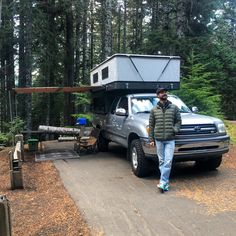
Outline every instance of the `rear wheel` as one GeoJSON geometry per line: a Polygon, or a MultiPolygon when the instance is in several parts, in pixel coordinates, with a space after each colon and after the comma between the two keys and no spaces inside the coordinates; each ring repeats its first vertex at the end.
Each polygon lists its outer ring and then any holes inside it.
{"type": "Polygon", "coordinates": [[[102,133],[100,133],[98,137],[97,143],[97,147],[98,151],[104,152],[108,151],[109,141],[108,139],[107,141],[107,139],[103,137],[102,133]]]}
{"type": "Polygon", "coordinates": [[[222,161],[222,156],[215,156],[217,157],[212,157],[212,158],[200,161],[196,161],[196,166],[199,168],[207,170],[214,170],[220,166],[222,161]]]}
{"type": "Polygon", "coordinates": [[[131,142],[129,150],[129,156],[131,161],[132,169],[133,173],[138,177],[144,177],[149,175],[150,173],[150,161],[146,158],[142,148],[141,143],[139,139],[136,139],[131,142]]]}

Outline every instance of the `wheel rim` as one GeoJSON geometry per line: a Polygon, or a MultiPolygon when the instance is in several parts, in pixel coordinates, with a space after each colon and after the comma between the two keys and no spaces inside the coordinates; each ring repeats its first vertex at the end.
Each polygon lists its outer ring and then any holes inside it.
{"type": "Polygon", "coordinates": [[[132,161],[134,169],[137,169],[138,165],[138,159],[137,152],[135,147],[133,147],[132,152],[132,161]]]}

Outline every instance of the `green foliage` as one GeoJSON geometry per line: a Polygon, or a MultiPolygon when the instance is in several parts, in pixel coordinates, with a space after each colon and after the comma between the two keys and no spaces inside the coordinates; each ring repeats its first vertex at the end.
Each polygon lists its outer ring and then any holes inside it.
{"type": "Polygon", "coordinates": [[[175,49],[179,47],[180,45],[179,46],[180,41],[176,38],[176,36],[167,32],[163,31],[159,32],[160,31],[154,31],[148,35],[148,39],[144,50],[149,54],[159,54],[170,55],[174,54],[175,49]]]}
{"type": "Polygon", "coordinates": [[[24,128],[25,124],[25,122],[18,117],[16,117],[10,122],[5,124],[8,130],[8,134],[9,133],[13,135],[19,134],[24,128]]]}
{"type": "Polygon", "coordinates": [[[229,134],[231,142],[234,144],[236,144],[236,124],[232,122],[228,121],[225,121],[227,132],[229,134]]]}
{"type": "Polygon", "coordinates": [[[91,101],[90,94],[86,93],[75,93],[75,104],[78,108],[79,113],[80,112],[87,113],[89,111],[89,107],[91,103],[91,101]]]}
{"type": "Polygon", "coordinates": [[[175,93],[180,96],[190,107],[195,106],[199,107],[200,113],[215,116],[221,116],[220,107],[220,95],[216,94],[214,88],[211,83],[212,73],[207,70],[207,65],[197,61],[200,59],[196,57],[192,51],[191,55],[188,59],[186,64],[185,69],[187,75],[181,78],[182,82],[181,83],[181,90],[175,93]]]}
{"type": "Polygon", "coordinates": [[[8,144],[8,138],[6,134],[4,133],[0,133],[0,144],[5,144],[3,145],[8,144]]]}
{"type": "MultiPolygon", "coordinates": [[[[224,41],[221,40],[222,34],[220,31],[219,35],[216,36],[214,44],[215,52],[218,52],[218,54],[215,54],[215,57],[222,62],[221,72],[220,72],[222,75],[217,84],[218,90],[222,97],[222,101],[221,106],[225,116],[229,119],[231,119],[235,120],[236,118],[236,99],[235,101],[236,93],[236,73],[235,75],[236,67],[236,45],[232,44],[229,44],[231,36],[227,37],[225,33],[224,38],[225,36],[224,41]],[[228,41],[226,42],[226,38],[228,38],[228,41]]],[[[236,38],[233,40],[236,41],[236,38]]]]}
{"type": "Polygon", "coordinates": [[[1,133],[0,136],[0,143],[5,143],[3,144],[9,145],[13,143],[14,137],[17,134],[22,133],[20,132],[24,129],[25,123],[25,122],[18,117],[15,117],[12,121],[8,123],[4,123],[4,125],[7,131],[5,132],[7,133],[1,133]]]}

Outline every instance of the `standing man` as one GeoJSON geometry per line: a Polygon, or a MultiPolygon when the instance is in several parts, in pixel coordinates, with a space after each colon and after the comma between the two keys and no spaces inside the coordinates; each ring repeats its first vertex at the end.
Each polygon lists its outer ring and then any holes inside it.
{"type": "Polygon", "coordinates": [[[156,143],[156,148],[159,161],[159,167],[161,175],[160,176],[160,181],[157,187],[162,193],[169,190],[169,180],[174,152],[175,146],[175,135],[180,129],[181,122],[181,118],[180,113],[178,107],[170,102],[167,98],[167,89],[163,88],[158,88],[156,92],[159,101],[155,107],[150,112],[149,125],[150,132],[149,133],[150,146],[154,146],[156,143]]]}

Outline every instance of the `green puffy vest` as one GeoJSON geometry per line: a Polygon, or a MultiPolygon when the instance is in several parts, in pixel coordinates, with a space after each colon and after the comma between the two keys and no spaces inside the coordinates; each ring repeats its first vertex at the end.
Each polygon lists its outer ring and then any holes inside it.
{"type": "Polygon", "coordinates": [[[175,134],[179,131],[181,124],[181,118],[180,113],[178,107],[170,103],[169,103],[167,107],[163,108],[158,105],[152,109],[150,113],[149,124],[149,136],[150,142],[155,140],[162,141],[168,140],[172,140],[175,138],[175,134]]]}

